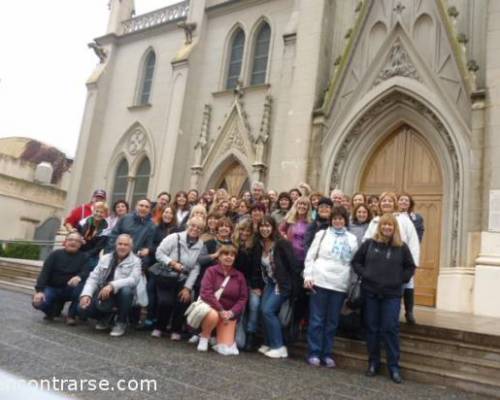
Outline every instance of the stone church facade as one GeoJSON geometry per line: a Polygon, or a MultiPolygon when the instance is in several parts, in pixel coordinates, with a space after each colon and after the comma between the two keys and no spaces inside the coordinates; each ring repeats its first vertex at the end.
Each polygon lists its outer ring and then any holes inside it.
{"type": "Polygon", "coordinates": [[[107,33],[90,44],[101,60],[87,83],[88,93],[67,206],[87,200],[93,188],[104,187],[116,198],[124,197],[131,201],[143,195],[154,197],[161,190],[222,187],[236,194],[258,179],[277,191],[290,188],[304,180],[322,192],[338,187],[349,193],[361,190],[371,194],[391,190],[413,193],[427,224],[417,282],[417,303],[446,310],[500,316],[500,200],[495,201],[500,185],[500,1],[476,0],[190,0],[140,16],[133,16],[133,0],[111,0],[107,33]]]}

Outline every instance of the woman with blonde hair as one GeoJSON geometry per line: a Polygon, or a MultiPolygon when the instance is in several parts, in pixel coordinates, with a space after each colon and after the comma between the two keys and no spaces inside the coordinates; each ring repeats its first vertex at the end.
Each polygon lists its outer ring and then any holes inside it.
{"type": "Polygon", "coordinates": [[[397,217],[389,212],[378,218],[378,223],[373,237],[366,240],[355,254],[351,264],[354,270],[361,278],[361,285],[364,295],[364,317],[367,330],[367,344],[369,356],[369,366],[365,376],[371,377],[376,375],[380,367],[380,340],[384,341],[390,378],[396,383],[401,383],[399,360],[400,356],[399,319],[403,284],[408,282],[413,275],[416,266],[409,247],[403,240],[397,217]]]}
{"type": "Polygon", "coordinates": [[[284,238],[292,242],[295,255],[300,263],[303,265],[305,258],[305,252],[304,243],[305,235],[308,225],[312,222],[311,213],[311,203],[308,197],[304,196],[300,196],[295,202],[279,227],[279,231],[284,238]]]}
{"type": "MultiPolygon", "coordinates": [[[[402,241],[407,244],[412,254],[415,265],[419,265],[420,251],[420,244],[417,232],[414,225],[406,212],[398,212],[398,200],[396,194],[393,192],[385,192],[380,195],[379,202],[379,215],[387,213],[391,213],[397,218],[402,241]]],[[[364,240],[369,238],[373,238],[377,230],[380,218],[377,216],[372,219],[364,236],[364,240]]],[[[412,312],[405,315],[408,323],[413,324],[416,322],[412,312]]],[[[412,278],[408,286],[412,288],[414,287],[413,280],[412,278]]]]}

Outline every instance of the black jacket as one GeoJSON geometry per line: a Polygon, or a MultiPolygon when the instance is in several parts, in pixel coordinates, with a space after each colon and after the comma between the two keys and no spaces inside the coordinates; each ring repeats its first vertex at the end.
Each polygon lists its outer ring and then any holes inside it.
{"type": "Polygon", "coordinates": [[[259,254],[255,245],[248,249],[240,246],[235,262],[235,268],[244,274],[247,281],[247,286],[251,289],[263,289],[265,285],[263,280],[260,262],[260,258],[262,254],[262,249],[260,249],[259,254]],[[260,257],[257,255],[260,254],[260,257]]]}
{"type": "MultiPolygon", "coordinates": [[[[290,241],[283,239],[278,239],[275,244],[273,253],[274,257],[274,277],[276,280],[280,292],[284,293],[289,292],[292,297],[296,295],[301,287],[302,280],[301,275],[302,271],[301,266],[294,254],[294,250],[290,241]]],[[[257,243],[255,247],[255,256],[259,263],[259,271],[262,277],[261,257],[263,249],[261,244],[257,243]]]]}
{"type": "Polygon", "coordinates": [[[378,242],[372,239],[368,239],[360,247],[352,259],[351,264],[354,270],[362,279],[361,285],[363,289],[374,294],[386,297],[400,297],[402,294],[402,285],[410,280],[414,273],[415,269],[415,265],[410,251],[408,247],[405,243],[400,247],[391,246],[384,243],[378,242]]]}
{"type": "Polygon", "coordinates": [[[62,288],[66,286],[68,281],[73,277],[79,275],[83,282],[86,280],[89,274],[88,263],[88,255],[80,250],[76,253],[70,253],[63,249],[59,249],[52,251],[44,262],[42,269],[36,283],[35,288],[37,292],[41,292],[47,287],[62,288]]]}

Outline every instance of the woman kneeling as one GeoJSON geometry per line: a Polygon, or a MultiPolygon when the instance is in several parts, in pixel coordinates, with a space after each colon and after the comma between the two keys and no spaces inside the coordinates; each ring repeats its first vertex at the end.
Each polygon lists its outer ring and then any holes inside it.
{"type": "Polygon", "coordinates": [[[202,330],[198,347],[198,351],[207,351],[208,347],[208,342],[214,329],[216,330],[217,344],[212,348],[219,353],[226,355],[238,355],[238,350],[235,341],[235,337],[237,321],[244,311],[248,297],[248,291],[244,275],[233,267],[237,252],[236,246],[231,245],[222,245],[219,250],[218,264],[207,269],[202,280],[200,293],[201,299],[209,305],[212,309],[204,319],[201,325],[202,330]]]}

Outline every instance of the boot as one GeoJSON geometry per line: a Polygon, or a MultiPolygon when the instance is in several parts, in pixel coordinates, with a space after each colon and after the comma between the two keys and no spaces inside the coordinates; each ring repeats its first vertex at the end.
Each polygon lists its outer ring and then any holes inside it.
{"type": "Polygon", "coordinates": [[[416,324],[416,321],[413,313],[414,299],[414,289],[405,289],[404,292],[404,297],[405,317],[408,324],[412,325],[416,324]]]}
{"type": "Polygon", "coordinates": [[[246,352],[251,352],[255,351],[255,335],[256,334],[248,332],[246,336],[246,340],[244,350],[246,352]]]}

